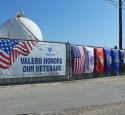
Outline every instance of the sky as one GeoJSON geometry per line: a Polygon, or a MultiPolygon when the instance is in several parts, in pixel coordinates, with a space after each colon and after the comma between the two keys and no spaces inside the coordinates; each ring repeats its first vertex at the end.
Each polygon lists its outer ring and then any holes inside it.
{"type": "MultiPolygon", "coordinates": [[[[1,25],[7,20],[14,17],[19,10],[23,10],[25,15],[26,16],[38,24],[42,31],[44,40],[46,41],[69,42],[72,44],[81,45],[85,45],[102,47],[106,47],[113,48],[116,44],[118,47],[118,35],[119,37],[118,30],[118,8],[108,3],[103,0],[1,0],[0,9],[0,25],[1,25]]],[[[125,48],[125,32],[124,34],[125,28],[125,10],[123,10],[123,48],[125,48]]]]}

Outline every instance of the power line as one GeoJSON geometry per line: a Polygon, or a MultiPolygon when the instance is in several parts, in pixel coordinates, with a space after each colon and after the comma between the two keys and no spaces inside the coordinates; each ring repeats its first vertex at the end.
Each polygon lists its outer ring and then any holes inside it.
{"type": "MultiPolygon", "coordinates": [[[[119,7],[119,2],[112,0],[104,0],[104,1],[109,3],[115,6],[119,7]]],[[[122,8],[125,8],[125,6],[122,2],[122,8]]],[[[124,1],[125,1],[125,0],[124,0],[124,1]]]]}
{"type": "Polygon", "coordinates": [[[119,9],[119,49],[122,49],[122,10],[125,10],[125,6],[124,8],[125,5],[122,3],[125,2],[125,0],[118,0],[118,2],[113,0],[103,0],[113,5],[119,9]]]}
{"type": "Polygon", "coordinates": [[[117,3],[118,5],[118,2],[113,0],[107,0],[113,3],[117,3]]]}
{"type": "MultiPolygon", "coordinates": [[[[111,3],[113,3],[119,5],[119,2],[118,1],[110,0],[106,0],[109,1],[111,3]]],[[[122,4],[123,7],[125,7],[125,5],[123,3],[125,0],[123,0],[121,4],[122,4]]]]}
{"type": "MultiPolygon", "coordinates": [[[[119,4],[117,1],[111,0],[105,0],[103,1],[107,2],[112,5],[116,7],[117,8],[119,8],[119,4]]],[[[121,8],[124,10],[125,10],[125,5],[123,3],[120,7],[121,8]]],[[[124,0],[124,1],[125,1],[125,0],[124,0]]]]}
{"type": "Polygon", "coordinates": [[[114,3],[109,1],[110,0],[104,0],[104,1],[109,3],[115,6],[116,7],[118,7],[118,5],[114,3]]]}

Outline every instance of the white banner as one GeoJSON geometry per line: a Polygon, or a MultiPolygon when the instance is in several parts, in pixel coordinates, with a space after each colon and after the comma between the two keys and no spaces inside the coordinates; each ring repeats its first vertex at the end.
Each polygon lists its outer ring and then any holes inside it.
{"type": "Polygon", "coordinates": [[[90,47],[84,47],[85,51],[85,69],[84,73],[92,73],[94,70],[94,49],[90,47]]]}
{"type": "MultiPolygon", "coordinates": [[[[26,43],[18,41],[17,45],[14,40],[15,45],[13,49],[10,51],[11,53],[12,54],[8,53],[8,50],[6,51],[6,48],[1,49],[4,55],[6,55],[7,53],[11,56],[10,60],[11,59],[10,65],[8,65],[5,63],[1,62],[0,65],[0,78],[15,77],[29,77],[46,76],[65,75],[66,73],[66,49],[65,44],[55,43],[40,42],[34,43],[34,44],[29,41],[25,42],[26,43]],[[4,53],[6,52],[6,54],[4,53]]],[[[6,59],[6,60],[4,59],[5,62],[10,61],[6,59]]],[[[12,40],[8,43],[12,44],[12,40]]],[[[4,58],[5,57],[0,57],[0,58],[4,58]]]]}

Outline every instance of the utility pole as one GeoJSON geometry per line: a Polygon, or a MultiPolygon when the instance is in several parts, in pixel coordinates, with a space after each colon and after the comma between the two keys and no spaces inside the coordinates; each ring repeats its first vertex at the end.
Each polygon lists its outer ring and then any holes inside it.
{"type": "Polygon", "coordinates": [[[119,49],[122,49],[122,0],[119,0],[119,49]]]}

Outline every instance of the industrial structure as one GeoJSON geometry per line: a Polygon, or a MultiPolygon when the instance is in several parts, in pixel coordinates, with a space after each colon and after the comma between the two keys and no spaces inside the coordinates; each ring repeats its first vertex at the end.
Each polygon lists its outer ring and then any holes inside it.
{"type": "Polygon", "coordinates": [[[13,18],[6,21],[0,28],[0,38],[8,38],[15,39],[30,40],[38,40],[43,41],[43,38],[42,33],[40,29],[36,23],[30,19],[24,16],[25,15],[21,12],[20,12],[16,15],[17,16],[13,18]]]}

